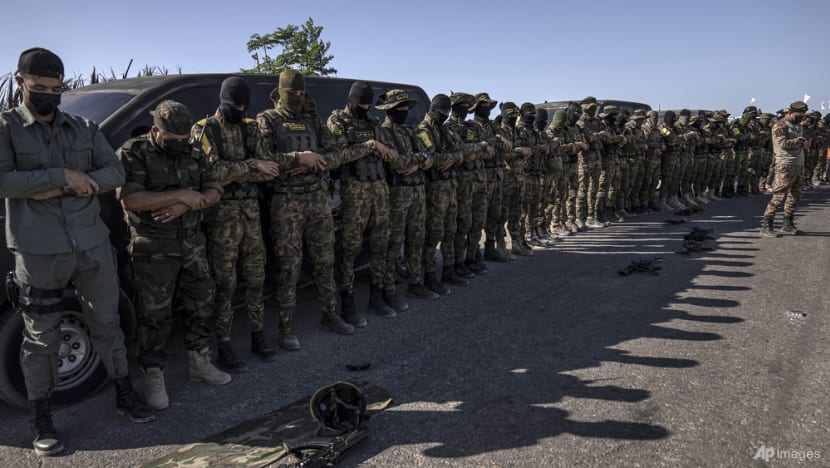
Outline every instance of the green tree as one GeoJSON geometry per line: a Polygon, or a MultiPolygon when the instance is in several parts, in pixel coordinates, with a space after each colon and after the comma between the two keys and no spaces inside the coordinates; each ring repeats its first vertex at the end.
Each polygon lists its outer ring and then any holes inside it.
{"type": "Polygon", "coordinates": [[[288,68],[292,68],[307,76],[325,76],[336,74],[337,70],[327,65],[335,58],[327,53],[331,44],[320,39],[323,27],[314,25],[313,19],[309,17],[307,21],[300,26],[290,24],[273,32],[263,35],[253,34],[247,44],[247,49],[256,63],[254,68],[240,70],[245,73],[256,73],[277,74],[288,68]],[[268,52],[278,47],[280,51],[277,55],[268,52]]]}

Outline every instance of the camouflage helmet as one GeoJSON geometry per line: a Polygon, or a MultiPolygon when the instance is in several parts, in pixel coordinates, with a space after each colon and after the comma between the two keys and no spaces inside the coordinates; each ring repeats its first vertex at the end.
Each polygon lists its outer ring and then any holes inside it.
{"type": "Polygon", "coordinates": [[[480,105],[488,105],[491,109],[495,107],[498,101],[491,99],[488,93],[485,92],[481,92],[474,95],[476,101],[473,105],[469,110],[472,112],[476,110],[480,105]]]}
{"type": "Polygon", "coordinates": [[[173,100],[164,100],[149,114],[153,116],[153,125],[158,128],[176,135],[189,135],[193,122],[192,115],[185,105],[173,100]]]}
{"type": "Polygon", "coordinates": [[[341,381],[318,389],[310,399],[310,409],[312,417],[329,429],[340,431],[350,431],[359,428],[365,420],[366,406],[366,400],[361,388],[350,382],[341,381]]]}
{"type": "Polygon", "coordinates": [[[388,110],[405,104],[411,108],[417,104],[417,100],[413,99],[410,99],[406,91],[399,89],[394,89],[387,91],[378,96],[375,106],[376,109],[381,110],[388,110]]]}

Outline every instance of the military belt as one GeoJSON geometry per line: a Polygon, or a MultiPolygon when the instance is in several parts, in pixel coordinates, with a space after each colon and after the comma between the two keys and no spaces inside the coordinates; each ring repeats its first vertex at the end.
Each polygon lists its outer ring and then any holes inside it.
{"type": "Polygon", "coordinates": [[[234,200],[257,199],[259,196],[259,189],[254,183],[231,183],[225,187],[221,199],[224,200],[234,200]]]}
{"type": "Polygon", "coordinates": [[[131,234],[134,236],[138,236],[151,238],[155,238],[177,240],[182,240],[191,238],[200,233],[199,227],[194,226],[192,227],[185,227],[170,231],[150,228],[146,227],[139,228],[131,227],[131,234]]]}
{"type": "Polygon", "coordinates": [[[274,187],[274,194],[302,194],[313,193],[321,190],[321,184],[319,183],[308,185],[283,185],[274,187]]]}

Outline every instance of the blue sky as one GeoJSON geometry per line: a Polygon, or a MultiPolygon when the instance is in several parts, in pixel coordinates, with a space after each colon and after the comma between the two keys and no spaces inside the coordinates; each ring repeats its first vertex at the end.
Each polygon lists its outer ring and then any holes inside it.
{"type": "Polygon", "coordinates": [[[221,5],[215,2],[182,0],[127,2],[95,0],[64,1],[47,0],[31,3],[16,1],[5,6],[0,71],[14,71],[20,51],[35,45],[47,47],[62,56],[68,73],[88,76],[93,66],[121,74],[132,57],[135,69],[147,64],[185,72],[231,72],[254,65],[245,45],[252,33],[265,34],[287,24],[302,24],[309,17],[324,27],[322,38],[330,42],[337,76],[419,84],[430,95],[451,91],[486,92],[499,101],[531,102],[578,99],[590,94],[602,99],[621,99],[646,102],[657,108],[724,108],[738,114],[753,96],[761,109],[773,111],[809,93],[811,109],[830,100],[830,58],[827,49],[830,21],[830,1],[732,0],[710,1],[553,1],[522,0],[474,2],[420,0],[416,2],[239,0],[221,5]]]}

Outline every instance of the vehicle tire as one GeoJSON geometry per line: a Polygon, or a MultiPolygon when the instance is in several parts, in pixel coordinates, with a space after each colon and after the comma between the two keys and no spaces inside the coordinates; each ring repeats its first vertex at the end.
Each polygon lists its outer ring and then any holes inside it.
{"type": "MultiPolygon", "coordinates": [[[[90,395],[108,381],[107,373],[99,356],[93,347],[90,339],[89,330],[84,320],[77,302],[67,302],[66,311],[62,314],[61,327],[62,334],[61,355],[59,362],[58,383],[51,397],[51,402],[57,405],[77,400],[90,395]]],[[[7,307],[0,316],[0,399],[14,406],[21,408],[27,408],[27,395],[20,365],[20,347],[22,342],[24,325],[21,315],[7,307]]]]}

